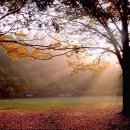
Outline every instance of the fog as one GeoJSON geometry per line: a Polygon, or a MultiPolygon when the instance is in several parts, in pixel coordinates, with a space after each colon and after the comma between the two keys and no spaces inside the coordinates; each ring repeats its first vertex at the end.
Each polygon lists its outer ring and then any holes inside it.
{"type": "Polygon", "coordinates": [[[71,70],[72,68],[68,66],[67,61],[71,60],[64,56],[58,57],[46,61],[42,60],[31,61],[29,60],[16,61],[18,62],[9,61],[11,60],[4,55],[2,54],[0,55],[1,59],[1,66],[3,66],[9,70],[11,70],[11,64],[13,65],[13,69],[11,73],[18,73],[17,78],[22,79],[24,86],[29,88],[29,91],[39,91],[42,93],[46,92],[50,93],[53,91],[58,91],[60,93],[69,92],[73,93],[74,92],[79,93],[75,95],[86,96],[94,96],[92,95],[99,96],[112,96],[121,95],[122,90],[121,89],[121,81],[120,77],[121,71],[120,66],[116,63],[110,63],[110,65],[104,72],[96,74],[91,72],[87,70],[86,71],[77,73],[72,76],[71,75],[71,70]]]}
{"type": "Polygon", "coordinates": [[[89,94],[93,93],[93,92],[97,94],[95,95],[122,95],[122,90],[121,85],[122,87],[122,81],[120,77],[121,73],[121,69],[119,65],[115,63],[111,63],[109,68],[102,73],[98,75],[96,79],[92,84],[89,90],[88,91],[89,94]]]}
{"type": "Polygon", "coordinates": [[[99,95],[97,96],[106,95],[121,95],[121,79],[119,78],[121,73],[120,66],[115,63],[110,64],[110,67],[106,69],[103,73],[95,74],[89,71],[81,72],[77,73],[72,76],[71,77],[71,72],[70,72],[72,68],[69,67],[67,63],[67,61],[68,59],[64,57],[60,57],[47,61],[38,61],[31,63],[27,63],[23,64],[25,70],[20,74],[23,76],[27,77],[28,79],[26,83],[30,86],[36,88],[48,87],[57,86],[60,90],[60,87],[66,87],[66,89],[75,88],[80,91],[79,92],[79,93],[84,96],[91,95],[99,95]]]}

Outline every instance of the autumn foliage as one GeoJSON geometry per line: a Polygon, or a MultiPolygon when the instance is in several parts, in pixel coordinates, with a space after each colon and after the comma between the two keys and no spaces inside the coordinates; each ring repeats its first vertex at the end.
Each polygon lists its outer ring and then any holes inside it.
{"type": "MultiPolygon", "coordinates": [[[[39,59],[45,60],[48,59],[52,58],[52,56],[49,52],[45,53],[44,53],[39,49],[35,48],[37,49],[33,48],[29,48],[29,44],[27,42],[27,46],[25,42],[25,44],[22,44],[22,41],[24,41],[26,37],[26,35],[22,33],[18,33],[15,37],[6,35],[0,37],[0,39],[1,41],[3,40],[7,40],[7,42],[1,42],[0,43],[0,44],[4,49],[5,47],[6,53],[6,55],[10,58],[15,61],[27,58],[31,58],[32,60],[39,59]],[[17,41],[14,40],[17,39],[17,41]]],[[[51,47],[54,47],[55,45],[55,44],[53,45],[52,43],[51,47]]]]}

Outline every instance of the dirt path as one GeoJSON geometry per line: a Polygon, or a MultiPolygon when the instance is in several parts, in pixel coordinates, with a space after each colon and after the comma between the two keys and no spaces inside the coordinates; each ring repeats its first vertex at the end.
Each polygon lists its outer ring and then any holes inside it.
{"type": "Polygon", "coordinates": [[[0,111],[0,130],[26,130],[33,130],[37,129],[44,130],[130,130],[130,119],[128,119],[124,117],[120,114],[117,113],[120,112],[121,108],[120,106],[109,106],[105,105],[107,106],[101,106],[94,108],[89,107],[87,108],[83,108],[71,110],[60,110],[36,111],[37,110],[31,111],[25,111],[21,110],[17,111],[0,111]]]}

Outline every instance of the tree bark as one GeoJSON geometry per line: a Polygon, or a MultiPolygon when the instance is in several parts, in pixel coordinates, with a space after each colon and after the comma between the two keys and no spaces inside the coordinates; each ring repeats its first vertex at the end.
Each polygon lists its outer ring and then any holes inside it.
{"type": "Polygon", "coordinates": [[[130,58],[129,60],[130,52],[130,48],[127,48],[124,53],[125,53],[123,59],[122,58],[122,63],[121,67],[122,65],[123,79],[123,108],[122,113],[127,116],[130,116],[130,101],[129,103],[130,97],[130,58]]]}
{"type": "Polygon", "coordinates": [[[130,105],[129,101],[130,97],[130,58],[129,60],[130,54],[129,40],[128,25],[128,0],[122,0],[122,10],[123,10],[121,18],[122,24],[122,35],[121,35],[123,50],[123,56],[122,63],[121,67],[122,65],[123,79],[123,111],[122,111],[124,115],[129,116],[130,116],[130,105]]]}

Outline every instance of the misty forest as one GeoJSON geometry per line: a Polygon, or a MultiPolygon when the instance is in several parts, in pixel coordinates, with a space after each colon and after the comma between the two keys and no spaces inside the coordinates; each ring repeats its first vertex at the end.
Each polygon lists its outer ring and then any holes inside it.
{"type": "Polygon", "coordinates": [[[94,130],[98,129],[105,130],[109,129],[112,130],[116,129],[123,130],[130,129],[130,105],[129,101],[130,97],[130,61],[129,57],[130,53],[129,38],[130,0],[0,0],[0,119],[0,129],[7,129],[59,129],[94,130]],[[13,118],[14,124],[10,122],[10,118],[13,118]],[[2,114],[6,114],[3,119],[2,114]],[[6,124],[2,122],[9,122],[6,124]],[[29,112],[31,112],[32,118],[29,112]]]}

